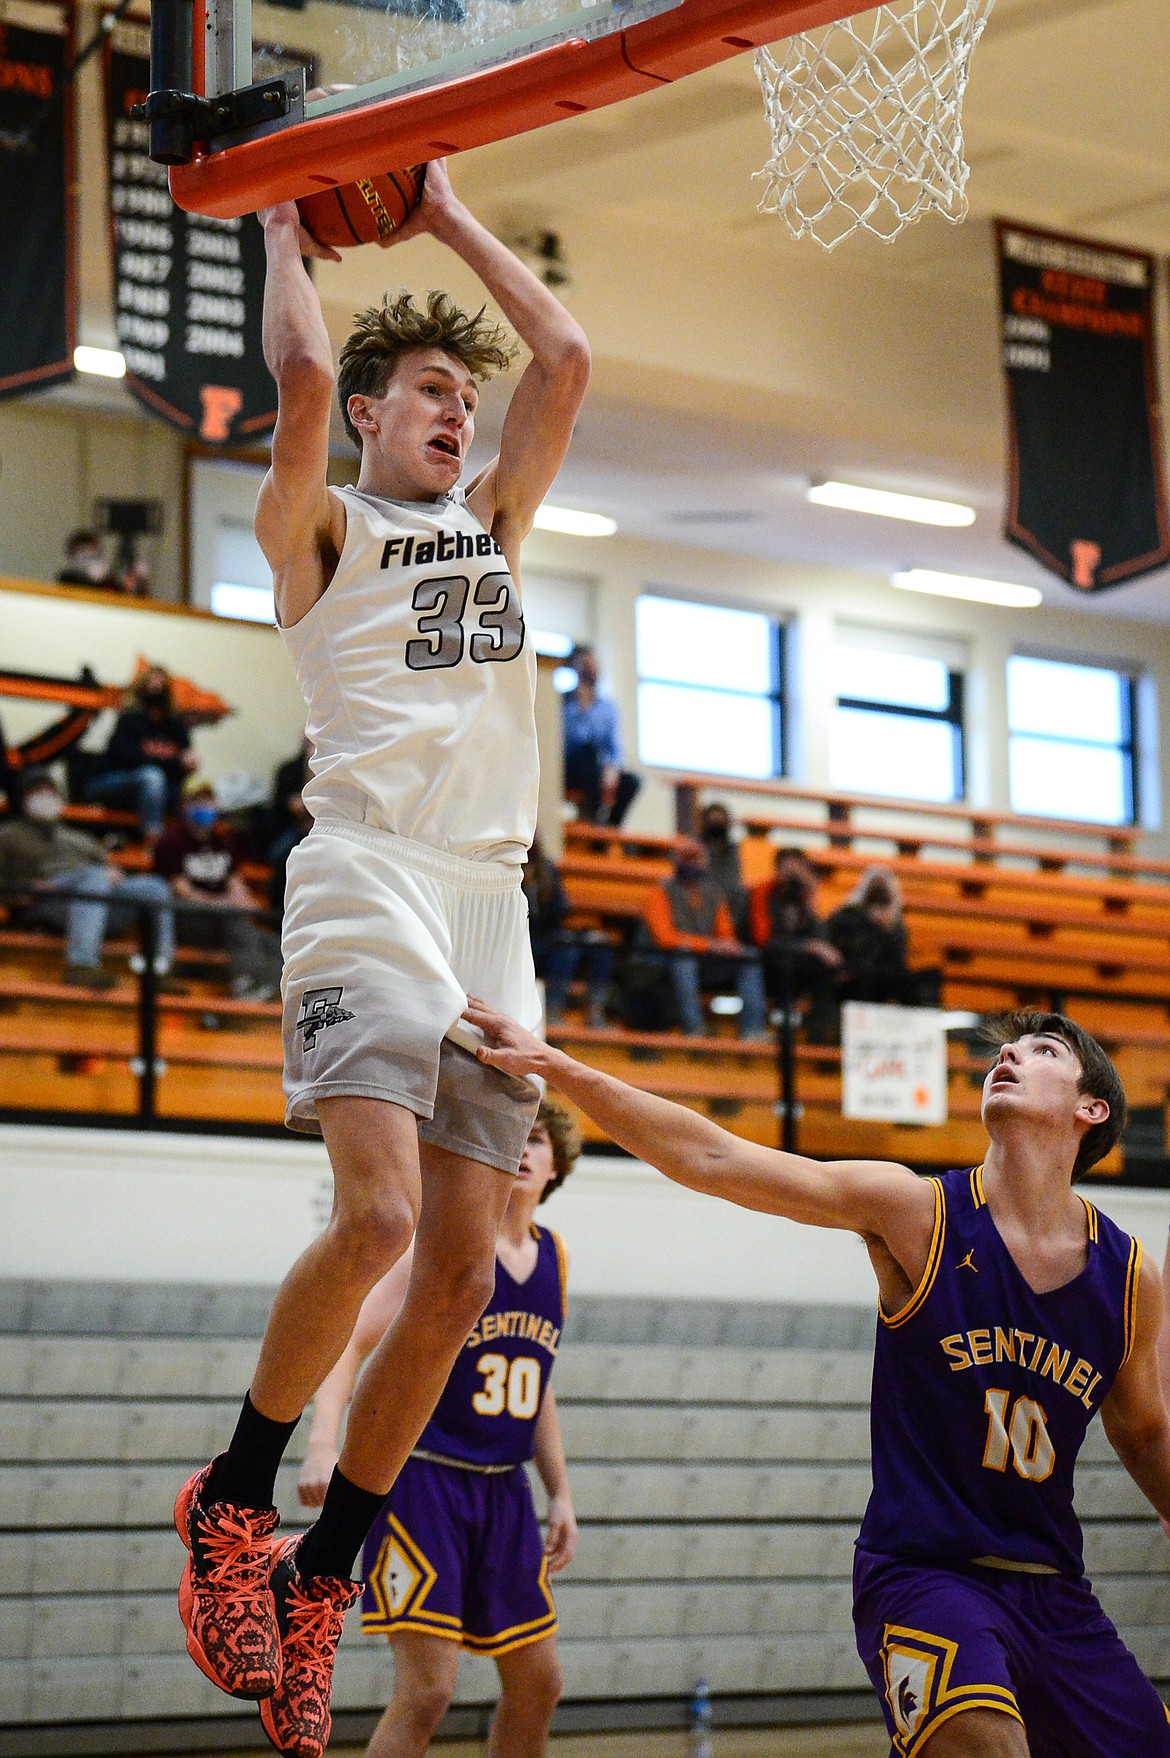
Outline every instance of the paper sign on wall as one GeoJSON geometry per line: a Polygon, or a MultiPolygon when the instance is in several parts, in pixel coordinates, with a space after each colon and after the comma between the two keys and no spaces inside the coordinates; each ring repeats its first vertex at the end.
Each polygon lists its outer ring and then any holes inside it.
{"type": "Polygon", "coordinates": [[[843,1114],[848,1118],[931,1124],[941,1124],[947,1121],[947,1071],[944,1017],[938,1010],[855,1003],[845,1003],[842,1009],[843,1114]]]}

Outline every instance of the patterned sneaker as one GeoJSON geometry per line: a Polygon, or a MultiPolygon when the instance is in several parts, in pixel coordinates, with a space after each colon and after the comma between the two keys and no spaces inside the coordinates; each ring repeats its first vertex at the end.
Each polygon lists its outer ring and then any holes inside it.
{"type": "Polygon", "coordinates": [[[186,1648],[198,1667],[218,1688],[235,1697],[254,1700],[269,1697],[281,1680],[280,1642],[269,1579],[277,1517],[275,1509],[253,1510],[222,1501],[202,1508],[197,1499],[212,1468],[210,1464],[184,1484],[174,1504],[175,1527],[190,1554],[179,1588],[179,1612],[187,1633],[186,1648]]]}
{"type": "Polygon", "coordinates": [[[280,1687],[262,1703],[260,1713],[263,1730],[274,1748],[295,1758],[321,1758],[331,1734],[330,1697],[335,1656],[347,1609],[361,1594],[361,1583],[330,1577],[315,1577],[306,1587],[296,1572],[295,1554],[301,1535],[286,1538],[276,1546],[271,1579],[281,1637],[282,1671],[280,1687]]]}

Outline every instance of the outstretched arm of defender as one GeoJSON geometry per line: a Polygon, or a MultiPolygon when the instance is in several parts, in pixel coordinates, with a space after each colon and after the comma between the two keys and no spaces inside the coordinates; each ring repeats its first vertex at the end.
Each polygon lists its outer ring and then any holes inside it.
{"type": "Polygon", "coordinates": [[[881,1162],[853,1161],[824,1162],[767,1149],[734,1136],[690,1110],[592,1069],[532,1036],[503,1015],[472,997],[464,1016],[485,1033],[486,1044],[477,1053],[481,1060],[514,1075],[541,1074],[592,1118],[616,1144],[653,1165],[677,1183],[754,1210],[781,1215],[803,1223],[850,1230],[885,1245],[913,1285],[924,1264],[934,1224],[935,1199],[932,1187],[905,1168],[881,1162]]]}
{"type": "Polygon", "coordinates": [[[1155,1508],[1170,1534],[1170,1424],[1159,1365],[1159,1341],[1163,1320],[1162,1284],[1157,1268],[1147,1257],[1142,1263],[1138,1291],[1134,1338],[1129,1358],[1119,1372],[1100,1410],[1106,1435],[1129,1474],[1155,1508]]]}
{"type": "Polygon", "coordinates": [[[327,490],[329,421],[334,385],[332,352],[318,296],[302,260],[302,252],[337,257],[314,244],[300,226],[295,203],[285,203],[262,212],[267,262],[263,315],[263,355],[278,389],[278,415],[272,443],[272,464],[261,488],[255,519],[256,536],[273,571],[277,606],[282,624],[298,620],[321,593],[344,535],[344,514],[327,490]]]}
{"type": "Polygon", "coordinates": [[[402,238],[426,230],[454,251],[474,271],[532,355],[513,396],[504,423],[498,460],[471,486],[468,497],[477,516],[493,533],[514,566],[518,560],[518,546],[531,528],[533,517],[563,461],[590,375],[590,350],[583,330],[540,280],[476,219],[452,191],[443,159],[429,163],[420,206],[402,229],[402,238]]]}

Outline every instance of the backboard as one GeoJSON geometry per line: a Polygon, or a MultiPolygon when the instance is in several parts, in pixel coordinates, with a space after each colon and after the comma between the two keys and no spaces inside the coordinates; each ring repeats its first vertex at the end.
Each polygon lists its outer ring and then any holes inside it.
{"type": "Polygon", "coordinates": [[[295,15],[262,5],[255,25],[249,0],[153,0],[162,40],[180,48],[157,57],[151,73],[156,95],[167,86],[210,99],[234,128],[201,142],[197,125],[192,161],[170,167],[171,192],[180,207],[226,218],[352,181],[374,169],[391,169],[472,148],[630,98],[729,57],[859,11],[859,0],[388,0],[352,0],[340,5],[311,0],[295,15]],[[277,38],[276,19],[316,58],[321,80],[353,88],[308,102],[294,77],[285,97],[254,86],[254,31],[269,44],[277,38]],[[193,11],[190,51],[181,39],[193,11]]]}

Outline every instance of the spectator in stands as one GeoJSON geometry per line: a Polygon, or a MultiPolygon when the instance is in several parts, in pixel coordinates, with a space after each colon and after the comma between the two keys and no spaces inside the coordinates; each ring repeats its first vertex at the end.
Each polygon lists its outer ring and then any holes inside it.
{"type": "Polygon", "coordinates": [[[113,987],[116,977],[102,968],[101,948],[112,919],[122,926],[134,905],[156,905],[156,966],[160,988],[181,993],[169,976],[174,952],[174,922],[171,890],[163,878],[154,875],[125,873],[111,863],[105,851],[92,835],[61,823],[65,801],[48,770],[31,769],[25,776],[23,810],[0,824],[0,887],[37,893],[28,904],[18,898],[15,904],[23,921],[66,930],[64,982],[70,986],[98,991],[113,987]],[[52,894],[65,891],[84,894],[73,899],[52,894]]]}
{"type": "Polygon", "coordinates": [[[742,942],[751,943],[749,899],[742,877],[739,848],[732,836],[732,820],[728,809],[722,802],[712,802],[701,810],[699,837],[707,851],[709,875],[730,908],[737,936],[742,942]]]}
{"type": "Polygon", "coordinates": [[[912,971],[907,965],[908,939],[903,917],[901,891],[897,877],[889,867],[878,863],[867,868],[847,902],[827,918],[826,936],[840,953],[843,961],[838,984],[838,1000],[913,1006],[937,1001],[937,973],[912,971]]]}
{"type": "Polygon", "coordinates": [[[151,665],[129,691],[127,704],[120,712],[104,756],[102,770],[84,786],[84,799],[110,806],[131,807],[137,811],[143,836],[149,845],[158,844],[168,815],[176,812],[184,781],[198,765],[185,720],[174,711],[169,673],[160,665],[151,665]]]}
{"type": "Polygon", "coordinates": [[[774,878],[752,888],[750,903],[752,940],[761,949],[768,995],[776,1006],[784,1007],[803,999],[809,1003],[804,1021],[806,1036],[813,1042],[832,1042],[839,1031],[838,982],[844,959],[836,946],[829,940],[816,909],[816,877],[810,862],[800,848],[785,848],[777,851],[774,878]]]}
{"type": "Polygon", "coordinates": [[[300,752],[279,766],[275,774],[270,824],[270,842],[265,856],[271,869],[269,889],[269,908],[277,918],[283,917],[287,862],[292,850],[309,833],[313,820],[303,801],[302,790],[308,778],[309,740],[304,736],[300,752]]]}
{"type": "Polygon", "coordinates": [[[523,889],[528,904],[530,938],[537,975],[544,979],[546,990],[546,1022],[557,1024],[567,1008],[570,986],[583,964],[586,987],[586,1020],[589,1027],[600,1028],[606,1025],[605,1002],[615,963],[613,943],[602,930],[574,930],[565,926],[571,908],[557,866],[542,850],[539,839],[535,839],[523,871],[523,889]]]}
{"type": "Polygon", "coordinates": [[[188,785],[179,821],[166,830],[154,853],[155,872],[170,880],[176,901],[203,908],[182,913],[179,931],[184,944],[224,946],[229,954],[229,991],[235,999],[270,1000],[279,990],[280,960],[276,937],[262,929],[254,918],[255,902],[239,870],[238,849],[232,832],[222,823],[212,784],[195,781],[188,785]]]}
{"type": "Polygon", "coordinates": [[[109,564],[98,535],[91,530],[81,529],[72,533],[66,543],[64,564],[56,577],[58,583],[78,585],[118,592],[127,596],[150,597],[152,584],[149,568],[145,562],[132,556],[114,566],[109,564]]]}
{"type": "Polygon", "coordinates": [[[613,700],[599,690],[600,668],[594,649],[583,645],[575,648],[566,663],[577,675],[577,686],[563,697],[565,792],[579,797],[581,816],[590,822],[619,827],[640,788],[640,778],[623,769],[618,711],[613,700]]]}
{"type": "Polygon", "coordinates": [[[100,538],[93,530],[80,529],[73,532],[66,541],[64,564],[55,577],[58,583],[118,590],[118,580],[106,557],[100,538]]]}
{"type": "Polygon", "coordinates": [[[702,991],[732,987],[740,997],[739,1035],[745,1039],[766,1036],[767,1022],[764,983],[758,956],[737,938],[729,906],[710,874],[706,847],[698,841],[688,843],[677,855],[673,877],[650,892],[645,909],[642,939],[642,965],[669,971],[675,1010],[683,1032],[694,1037],[705,1033],[702,991]]]}

